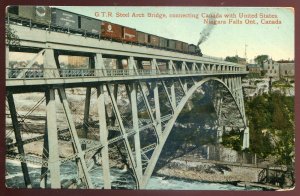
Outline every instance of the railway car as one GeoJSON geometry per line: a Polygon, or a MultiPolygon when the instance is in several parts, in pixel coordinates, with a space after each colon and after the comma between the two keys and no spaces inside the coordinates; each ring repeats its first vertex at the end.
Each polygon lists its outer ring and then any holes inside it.
{"type": "Polygon", "coordinates": [[[51,25],[55,26],[56,27],[60,27],[66,29],[78,31],[79,29],[79,25],[78,16],[80,15],[71,12],[55,8],[52,8],[51,11],[51,25]]]}
{"type": "Polygon", "coordinates": [[[168,45],[168,40],[166,38],[160,37],[159,46],[161,48],[166,49],[168,45]]]}
{"type": "Polygon", "coordinates": [[[122,27],[122,40],[126,42],[136,42],[138,41],[137,36],[137,31],[135,29],[127,27],[122,27]]]}
{"type": "Polygon", "coordinates": [[[15,17],[17,16],[26,20],[27,20],[31,23],[36,24],[40,24],[49,25],[51,22],[51,10],[49,6],[10,6],[8,9],[9,14],[13,17],[15,17]]]}
{"type": "Polygon", "coordinates": [[[160,37],[159,37],[155,35],[150,34],[148,35],[149,37],[149,42],[151,46],[155,47],[159,47],[160,43],[160,37]]]}
{"type": "Polygon", "coordinates": [[[181,41],[175,40],[175,49],[178,51],[183,52],[182,43],[181,41]]]}
{"type": "Polygon", "coordinates": [[[135,30],[136,29],[96,19],[71,12],[55,8],[51,8],[48,6],[10,6],[8,9],[9,16],[17,20],[17,22],[21,21],[22,25],[28,25],[39,28],[44,28],[50,26],[50,30],[62,30],[68,29],[69,32],[74,33],[79,33],[83,35],[95,35],[99,36],[103,39],[109,39],[113,41],[122,41],[130,43],[137,43],[141,45],[149,45],[156,48],[165,49],[173,51],[186,53],[194,55],[202,56],[201,49],[195,45],[186,43],[178,40],[174,40],[143,32],[135,30]]]}
{"type": "Polygon", "coordinates": [[[167,48],[170,50],[176,50],[175,44],[176,46],[176,41],[171,39],[168,39],[167,48]]]}
{"type": "Polygon", "coordinates": [[[149,43],[148,34],[140,31],[137,31],[137,42],[142,45],[148,45],[149,43]]]}
{"type": "Polygon", "coordinates": [[[78,16],[78,25],[79,29],[80,29],[85,33],[90,34],[97,35],[101,34],[101,22],[102,21],[98,20],[88,17],[82,16],[78,16]]]}
{"type": "Polygon", "coordinates": [[[184,53],[188,53],[188,43],[182,42],[182,50],[184,53]]]}
{"type": "Polygon", "coordinates": [[[101,26],[101,37],[107,39],[115,40],[120,41],[122,41],[122,26],[112,23],[104,21],[102,21],[101,26]]]}

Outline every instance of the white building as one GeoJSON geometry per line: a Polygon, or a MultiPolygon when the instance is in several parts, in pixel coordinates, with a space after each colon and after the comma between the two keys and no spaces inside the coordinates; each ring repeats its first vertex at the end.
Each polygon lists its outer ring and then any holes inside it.
{"type": "Polygon", "coordinates": [[[283,77],[294,77],[295,71],[295,63],[291,61],[275,61],[271,59],[267,59],[263,64],[263,70],[266,71],[266,77],[280,78],[283,77]]]}

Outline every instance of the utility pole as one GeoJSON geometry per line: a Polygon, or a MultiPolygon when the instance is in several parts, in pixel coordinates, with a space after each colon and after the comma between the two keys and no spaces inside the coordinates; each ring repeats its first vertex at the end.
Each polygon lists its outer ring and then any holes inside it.
{"type": "Polygon", "coordinates": [[[245,55],[244,53],[246,64],[247,62],[247,46],[249,45],[245,44],[245,55]]]}

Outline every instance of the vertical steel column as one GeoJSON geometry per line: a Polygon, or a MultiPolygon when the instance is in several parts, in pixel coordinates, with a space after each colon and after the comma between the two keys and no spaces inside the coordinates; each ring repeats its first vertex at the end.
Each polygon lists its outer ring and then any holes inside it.
{"type": "Polygon", "coordinates": [[[106,121],[106,114],[104,111],[106,110],[105,103],[105,97],[103,87],[103,85],[99,85],[101,86],[97,87],[97,96],[98,108],[99,124],[99,128],[100,142],[103,146],[103,148],[101,149],[103,176],[104,185],[104,189],[111,189],[111,184],[110,173],[109,162],[108,143],[108,131],[106,121]]]}
{"type": "Polygon", "coordinates": [[[186,73],[186,66],[185,62],[182,62],[181,67],[181,69],[182,73],[186,73]]]}
{"type": "Polygon", "coordinates": [[[176,98],[175,89],[174,80],[172,80],[171,89],[171,99],[172,97],[171,101],[172,99],[172,103],[174,110],[177,106],[176,105],[176,98]]]}
{"type": "Polygon", "coordinates": [[[56,116],[55,95],[55,90],[53,89],[49,89],[46,93],[46,104],[47,116],[46,114],[47,122],[47,126],[48,146],[49,152],[48,167],[50,172],[50,176],[51,188],[61,188],[60,177],[60,163],[59,159],[58,140],[57,123],[56,116]]]}
{"type": "Polygon", "coordinates": [[[235,79],[233,75],[231,78],[231,89],[233,96],[235,99],[235,101],[237,97],[236,96],[236,91],[235,80],[233,79],[235,79]]]}
{"type": "Polygon", "coordinates": [[[115,83],[114,86],[114,95],[117,99],[118,93],[118,83],[115,83]]]}
{"type": "Polygon", "coordinates": [[[217,68],[216,69],[216,64],[213,64],[211,70],[213,71],[211,72],[216,72],[217,68]]]}
{"type": "Polygon", "coordinates": [[[241,112],[241,113],[244,119],[243,109],[242,102],[243,96],[242,98],[241,84],[239,82],[239,77],[236,77],[236,80],[237,92],[239,99],[239,105],[241,112]]]}
{"type": "MultiPolygon", "coordinates": [[[[86,138],[87,138],[88,133],[89,119],[90,107],[91,91],[91,87],[86,87],[86,96],[84,110],[83,128],[83,137],[86,138]]],[[[86,144],[82,144],[82,149],[85,150],[86,148],[86,144]]]]}
{"type": "Polygon", "coordinates": [[[173,74],[173,68],[172,61],[169,61],[168,64],[168,69],[170,74],[173,74]]]}
{"type": "Polygon", "coordinates": [[[52,49],[45,49],[44,56],[44,67],[47,68],[57,68],[57,67],[54,54],[54,50],[52,49]]]}
{"type": "Polygon", "coordinates": [[[102,56],[102,54],[101,53],[97,53],[95,56],[95,67],[96,71],[95,76],[106,76],[107,74],[107,73],[104,62],[102,56]]]}
{"type": "MultiPolygon", "coordinates": [[[[47,159],[49,158],[49,154],[48,137],[48,133],[47,126],[48,128],[47,122],[46,122],[44,138],[43,151],[42,157],[43,159],[47,159]]],[[[48,168],[49,167],[42,166],[41,171],[40,188],[46,188],[48,175],[47,176],[48,168]]]]}
{"type": "Polygon", "coordinates": [[[242,81],[241,77],[238,77],[238,81],[239,89],[241,90],[239,90],[241,98],[241,101],[242,113],[244,117],[245,121],[246,121],[245,111],[244,98],[243,94],[242,81]]]}
{"type": "Polygon", "coordinates": [[[232,78],[230,77],[229,76],[227,81],[228,83],[228,87],[231,92],[232,93],[233,93],[232,90],[233,90],[232,87],[232,78]]]}
{"type": "Polygon", "coordinates": [[[206,73],[210,71],[209,68],[209,64],[206,66],[208,66],[207,68],[203,62],[202,64],[202,68],[205,72],[206,70],[206,73]]]}
{"type": "MultiPolygon", "coordinates": [[[[172,80],[171,89],[171,94],[172,106],[175,110],[176,106],[176,96],[175,91],[174,80],[172,80]]],[[[170,72],[173,73],[173,62],[171,61],[169,61],[168,66],[170,72]]]]}
{"type": "Polygon", "coordinates": [[[156,128],[158,135],[159,139],[160,137],[159,141],[161,140],[162,134],[161,116],[160,108],[159,95],[157,82],[154,82],[154,90],[153,88],[154,93],[155,109],[156,124],[156,128]]]}
{"type": "Polygon", "coordinates": [[[154,76],[156,74],[156,70],[157,68],[159,73],[159,71],[156,59],[152,59],[151,62],[151,72],[154,76]]]}
{"type": "MultiPolygon", "coordinates": [[[[7,99],[9,106],[10,113],[13,126],[13,129],[17,145],[17,147],[19,154],[24,155],[25,155],[25,152],[23,147],[23,143],[19,127],[19,123],[18,121],[17,114],[14,101],[13,95],[11,92],[7,92],[7,99]]],[[[25,162],[21,162],[21,166],[23,174],[25,186],[28,188],[30,188],[32,187],[30,178],[29,176],[27,164],[25,162]]]]}
{"type": "Polygon", "coordinates": [[[128,60],[129,75],[133,75],[138,74],[138,71],[136,66],[135,61],[133,56],[130,56],[128,60]]]}
{"type": "Polygon", "coordinates": [[[237,100],[239,108],[241,112],[243,118],[243,115],[241,103],[241,97],[242,99],[241,95],[242,96],[240,93],[240,87],[238,83],[238,77],[235,76],[235,80],[236,92],[237,100]]]}
{"type": "Polygon", "coordinates": [[[225,83],[226,87],[228,87],[229,89],[228,83],[228,79],[225,75],[225,77],[223,77],[223,82],[225,83]]]}
{"type": "Polygon", "coordinates": [[[6,78],[9,78],[9,70],[10,72],[9,65],[9,46],[7,45],[5,45],[5,57],[6,55],[5,59],[6,67],[5,65],[6,71],[5,72],[6,78]]]}
{"type": "Polygon", "coordinates": [[[138,189],[141,185],[142,183],[142,168],[141,149],[140,141],[139,126],[138,117],[137,98],[137,85],[136,83],[132,83],[132,85],[130,89],[130,96],[132,113],[133,129],[135,131],[134,138],[135,149],[136,167],[136,172],[137,178],[138,180],[137,185],[138,189]]]}
{"type": "Polygon", "coordinates": [[[93,184],[92,184],[88,170],[86,164],[84,157],[84,153],[81,148],[79,140],[75,126],[71,113],[67,99],[65,91],[63,88],[58,88],[59,92],[60,100],[63,106],[64,112],[65,112],[68,123],[69,128],[71,137],[72,139],[73,145],[75,152],[77,155],[80,167],[79,170],[81,170],[83,176],[81,177],[84,181],[88,189],[89,188],[94,188],[93,184]]]}
{"type": "Polygon", "coordinates": [[[192,66],[192,71],[193,73],[197,70],[196,69],[198,70],[197,64],[195,63],[193,63],[192,66]]]}
{"type": "Polygon", "coordinates": [[[44,68],[51,68],[48,73],[45,73],[45,75],[53,77],[60,77],[59,71],[57,69],[59,65],[55,64],[57,63],[55,59],[54,50],[50,48],[46,48],[48,49],[45,49],[44,56],[44,68]]]}
{"type": "MultiPolygon", "coordinates": [[[[183,80],[183,88],[184,92],[187,92],[187,83],[185,77],[183,80]]],[[[187,66],[185,62],[183,62],[182,65],[182,69],[183,73],[186,73],[187,69],[187,66]]]]}

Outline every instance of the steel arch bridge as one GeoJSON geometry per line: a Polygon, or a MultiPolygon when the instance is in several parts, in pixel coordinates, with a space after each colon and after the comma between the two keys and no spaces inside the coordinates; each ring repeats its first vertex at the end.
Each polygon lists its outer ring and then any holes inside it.
{"type": "MultiPolygon", "coordinates": [[[[247,73],[243,66],[217,59],[200,57],[152,48],[109,41],[21,26],[10,24],[20,37],[21,45],[17,47],[6,47],[6,86],[7,104],[14,137],[12,142],[7,143],[6,158],[20,161],[26,187],[32,187],[32,180],[28,171],[28,162],[41,166],[40,187],[62,188],[70,186],[74,181],[82,187],[87,188],[94,188],[94,184],[91,179],[92,167],[99,167],[102,171],[103,188],[110,189],[114,184],[111,175],[112,168],[126,165],[134,178],[135,187],[139,189],[145,188],[152,174],[160,154],[176,120],[181,111],[192,95],[197,92],[203,92],[210,97],[218,117],[219,134],[222,134],[222,127],[234,127],[243,132],[243,148],[249,148],[249,131],[245,114],[242,87],[242,79],[247,73]],[[76,55],[90,57],[90,67],[85,69],[65,69],[60,67],[59,55],[76,55]],[[24,125],[29,116],[39,110],[45,126],[38,131],[39,135],[24,139],[24,125]],[[10,68],[8,62],[10,52],[33,52],[37,54],[24,68],[10,68]],[[78,176],[66,185],[62,183],[60,167],[70,161],[76,164],[78,176]],[[24,114],[15,97],[25,93],[39,98],[33,106],[24,114]],[[41,153],[33,156],[26,152],[26,145],[35,142],[42,142],[41,153]],[[120,68],[122,60],[127,59],[128,68],[112,69],[103,61],[107,58],[114,59],[120,68]],[[31,68],[35,61],[40,56],[44,59],[43,68],[31,68]],[[65,156],[61,151],[67,144],[73,150],[65,156]],[[73,93],[74,89],[80,92],[82,99],[76,100],[73,93]],[[150,63],[147,69],[142,65],[146,62],[150,63]]],[[[28,132],[32,130],[31,126],[27,125],[28,132]]]]}

